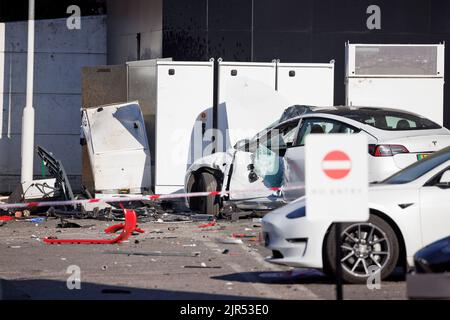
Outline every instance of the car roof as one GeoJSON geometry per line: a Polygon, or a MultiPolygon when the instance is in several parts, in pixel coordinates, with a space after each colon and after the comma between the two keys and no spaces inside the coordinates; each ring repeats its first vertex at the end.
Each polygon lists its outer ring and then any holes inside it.
{"type": "Polygon", "coordinates": [[[285,109],[282,116],[280,118],[278,125],[300,118],[306,115],[321,114],[327,114],[346,117],[351,119],[352,116],[363,115],[371,115],[379,113],[384,114],[387,112],[414,115],[418,116],[413,113],[399,109],[378,107],[354,106],[324,106],[322,107],[316,106],[298,105],[294,105],[285,109]]]}

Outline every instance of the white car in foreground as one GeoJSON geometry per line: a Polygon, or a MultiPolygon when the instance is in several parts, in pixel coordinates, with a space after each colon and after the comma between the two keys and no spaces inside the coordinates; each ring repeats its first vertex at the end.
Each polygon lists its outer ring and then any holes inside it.
{"type": "MultiPolygon", "coordinates": [[[[220,152],[198,159],[188,168],[185,178],[185,188],[187,192],[229,191],[227,198],[243,209],[266,209],[275,207],[304,195],[304,190],[295,188],[304,183],[304,145],[305,137],[310,134],[331,134],[336,133],[363,134],[368,138],[369,181],[379,181],[420,159],[438,150],[450,145],[450,131],[431,121],[418,115],[395,109],[364,107],[321,107],[293,106],[288,108],[276,124],[263,131],[252,139],[243,141],[225,152],[220,152]],[[276,197],[270,189],[274,187],[284,187],[283,198],[276,197]]],[[[223,202],[220,196],[189,199],[192,211],[217,215],[223,202]]]]}
{"type": "MultiPolygon", "coordinates": [[[[353,283],[361,283],[367,280],[371,265],[380,268],[382,280],[390,275],[396,266],[402,266],[406,268],[413,266],[413,255],[422,247],[450,234],[450,146],[422,160],[417,162],[393,175],[382,182],[369,186],[369,197],[370,218],[368,222],[342,224],[342,243],[341,249],[343,276],[346,281],[353,283]]],[[[336,245],[334,241],[335,227],[331,222],[310,220],[305,208],[305,196],[266,215],[263,219],[263,235],[266,246],[272,250],[273,256],[266,259],[273,263],[291,266],[322,269],[329,274],[334,274],[335,268],[336,245]]]]}

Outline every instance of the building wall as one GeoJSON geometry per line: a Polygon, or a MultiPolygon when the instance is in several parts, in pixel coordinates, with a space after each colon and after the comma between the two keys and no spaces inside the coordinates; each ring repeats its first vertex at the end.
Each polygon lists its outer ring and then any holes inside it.
{"type": "Polygon", "coordinates": [[[163,0],[130,0],[126,1],[120,0],[107,0],[108,16],[108,64],[123,64],[128,61],[140,60],[158,58],[162,56],[162,8],[163,0]]]}
{"type": "MultiPolygon", "coordinates": [[[[106,64],[106,16],[87,16],[81,17],[81,30],[69,30],[66,26],[66,19],[36,20],[34,91],[33,103],[35,108],[35,146],[40,145],[46,148],[62,161],[69,176],[78,188],[80,184],[81,166],[81,148],[79,143],[81,94],[81,70],[83,66],[106,64]]],[[[0,192],[11,192],[20,180],[20,171],[21,157],[20,152],[22,111],[25,104],[26,79],[27,31],[27,22],[16,22],[0,23],[0,192]]],[[[34,174],[39,175],[41,171],[38,156],[34,158],[34,174]]]]}
{"type": "MultiPolygon", "coordinates": [[[[270,61],[277,58],[284,62],[328,62],[335,58],[335,104],[345,104],[344,72],[345,68],[345,42],[360,43],[439,43],[443,41],[450,44],[450,1],[440,0],[266,0],[163,0],[163,57],[172,57],[176,60],[207,60],[212,57],[233,61],[270,61]],[[368,7],[373,4],[379,5],[381,12],[381,30],[368,30],[366,21],[370,15],[366,13],[368,7]]],[[[444,124],[450,128],[450,87],[447,83],[445,87],[445,97],[444,124]]],[[[450,77],[450,48],[446,49],[446,78],[450,77]]]]}

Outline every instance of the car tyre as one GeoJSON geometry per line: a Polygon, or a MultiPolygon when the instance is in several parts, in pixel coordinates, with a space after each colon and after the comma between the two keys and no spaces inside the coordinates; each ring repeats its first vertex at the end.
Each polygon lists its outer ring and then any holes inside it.
{"type": "MultiPolygon", "coordinates": [[[[186,187],[186,191],[189,193],[199,192],[198,187],[198,175],[194,172],[190,177],[187,183],[186,187]]],[[[200,211],[200,207],[199,198],[197,197],[188,197],[187,199],[190,210],[195,211],[193,212],[198,212],[200,211]]]]}
{"type": "MultiPolygon", "coordinates": [[[[203,172],[191,176],[191,179],[189,179],[187,188],[189,192],[208,192],[219,191],[219,184],[217,180],[214,175],[208,172],[203,172]]],[[[193,197],[189,198],[189,206],[191,210],[197,212],[201,214],[210,214],[215,216],[219,216],[220,212],[220,196],[215,196],[193,197]]]]}
{"type": "MultiPolygon", "coordinates": [[[[389,276],[396,267],[399,256],[399,242],[396,234],[392,227],[383,219],[375,215],[370,215],[369,221],[362,223],[348,223],[342,224],[341,245],[342,271],[344,281],[356,284],[367,283],[368,278],[374,273],[372,266],[379,268],[381,266],[380,280],[383,280],[389,276]]],[[[332,276],[336,276],[336,247],[335,240],[336,226],[333,224],[325,241],[324,256],[324,271],[332,276]]]]}

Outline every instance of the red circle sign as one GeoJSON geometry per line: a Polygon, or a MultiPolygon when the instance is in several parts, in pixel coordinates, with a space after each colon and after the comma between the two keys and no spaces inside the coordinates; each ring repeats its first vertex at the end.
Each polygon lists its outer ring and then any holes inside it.
{"type": "Polygon", "coordinates": [[[345,178],[351,170],[352,164],[350,159],[348,155],[344,152],[335,150],[335,151],[330,152],[326,155],[322,161],[322,168],[325,174],[330,178],[337,180],[345,178]]]}

